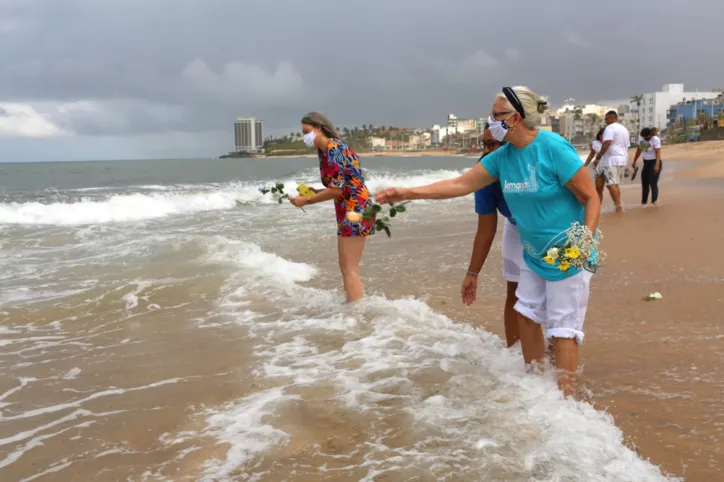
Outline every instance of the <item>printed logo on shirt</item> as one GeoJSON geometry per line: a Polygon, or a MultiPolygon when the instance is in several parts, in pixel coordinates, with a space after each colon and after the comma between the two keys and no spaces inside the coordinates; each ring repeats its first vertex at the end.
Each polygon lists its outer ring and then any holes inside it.
{"type": "Polygon", "coordinates": [[[538,191],[537,166],[528,165],[527,168],[530,174],[526,180],[521,182],[512,182],[505,180],[503,187],[503,192],[512,194],[517,193],[529,193],[538,191]]]}

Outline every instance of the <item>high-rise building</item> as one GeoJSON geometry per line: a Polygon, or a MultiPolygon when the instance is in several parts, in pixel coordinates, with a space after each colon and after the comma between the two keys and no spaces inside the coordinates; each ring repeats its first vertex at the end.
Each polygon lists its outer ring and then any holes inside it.
{"type": "Polygon", "coordinates": [[[253,117],[247,118],[238,118],[234,124],[235,140],[235,152],[257,152],[263,149],[263,121],[257,119],[253,117]]]}
{"type": "Polygon", "coordinates": [[[688,92],[684,90],[684,84],[664,84],[662,91],[644,94],[639,106],[637,102],[630,102],[630,107],[633,112],[637,113],[642,127],[657,127],[662,130],[665,129],[668,121],[668,112],[671,106],[686,100],[698,100],[713,99],[718,96],[718,92],[688,92]]]}

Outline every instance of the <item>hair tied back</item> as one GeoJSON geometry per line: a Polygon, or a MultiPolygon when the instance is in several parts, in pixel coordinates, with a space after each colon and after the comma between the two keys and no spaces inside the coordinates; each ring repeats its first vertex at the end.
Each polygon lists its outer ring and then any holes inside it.
{"type": "Polygon", "coordinates": [[[537,105],[537,109],[538,113],[544,113],[548,108],[548,102],[544,99],[538,99],[537,105]]]}

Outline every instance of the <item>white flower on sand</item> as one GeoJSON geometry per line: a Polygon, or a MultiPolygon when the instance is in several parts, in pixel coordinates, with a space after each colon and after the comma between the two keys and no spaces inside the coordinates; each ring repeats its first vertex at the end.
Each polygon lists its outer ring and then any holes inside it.
{"type": "Polygon", "coordinates": [[[547,252],[547,256],[548,256],[554,259],[557,259],[559,255],[559,249],[555,247],[551,247],[547,252]]]}
{"type": "Polygon", "coordinates": [[[656,292],[650,295],[650,296],[655,299],[662,299],[662,295],[658,292],[656,292]]]}
{"type": "Polygon", "coordinates": [[[347,220],[352,223],[358,223],[362,218],[362,214],[359,213],[354,211],[347,211],[346,216],[347,220]]]}

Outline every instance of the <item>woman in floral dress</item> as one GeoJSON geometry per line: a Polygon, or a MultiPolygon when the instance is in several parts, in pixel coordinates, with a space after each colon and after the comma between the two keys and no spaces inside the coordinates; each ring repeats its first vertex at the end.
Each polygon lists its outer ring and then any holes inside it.
{"type": "Polygon", "coordinates": [[[359,266],[367,236],[374,234],[374,219],[364,219],[363,213],[372,203],[361,169],[358,156],[343,140],[328,118],[320,112],[311,112],[302,119],[302,131],[304,135],[304,141],[308,147],[317,147],[323,190],[312,189],[315,194],[311,196],[296,196],[290,200],[297,208],[334,199],[337,225],[339,263],[348,303],[363,298],[363,287],[359,274],[359,266]]]}

